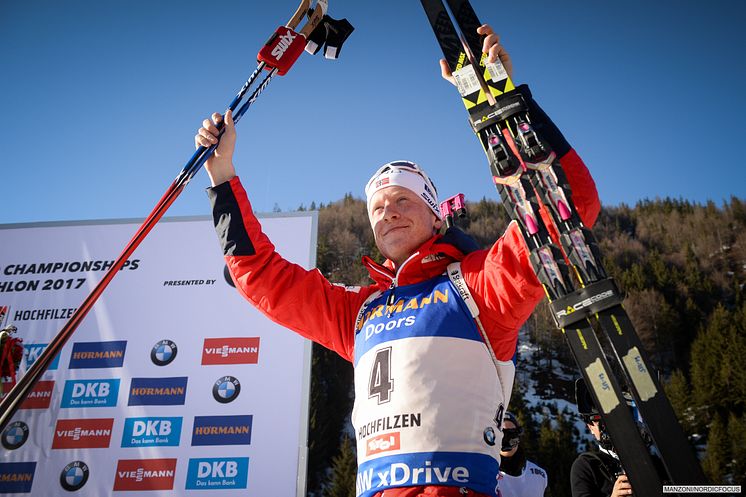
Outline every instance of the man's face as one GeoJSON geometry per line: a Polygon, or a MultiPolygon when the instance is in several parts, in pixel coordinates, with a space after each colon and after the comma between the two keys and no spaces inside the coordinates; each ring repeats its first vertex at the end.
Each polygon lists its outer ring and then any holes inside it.
{"type": "Polygon", "coordinates": [[[368,213],[378,249],[387,258],[394,262],[398,268],[419,246],[433,236],[442,224],[424,202],[412,191],[406,188],[398,186],[392,186],[378,191],[372,196],[368,213]]]}
{"type": "MultiPolygon", "coordinates": [[[[501,449],[500,455],[503,457],[511,457],[516,453],[518,449],[518,444],[509,451],[502,451],[501,449]]],[[[513,422],[509,420],[504,420],[503,425],[503,430],[513,430],[517,428],[513,422]]]]}

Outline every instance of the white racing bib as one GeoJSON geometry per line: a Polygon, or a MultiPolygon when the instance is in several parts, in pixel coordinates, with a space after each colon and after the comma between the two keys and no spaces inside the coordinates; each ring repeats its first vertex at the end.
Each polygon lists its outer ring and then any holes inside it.
{"type": "Polygon", "coordinates": [[[513,362],[494,362],[465,304],[447,277],[442,276],[421,283],[396,288],[394,305],[385,306],[391,290],[372,301],[364,311],[355,344],[355,403],[352,420],[356,435],[358,459],[357,496],[368,497],[386,488],[428,485],[443,485],[465,487],[480,493],[496,496],[501,434],[498,429],[498,422],[509,397],[514,375],[513,362]]]}

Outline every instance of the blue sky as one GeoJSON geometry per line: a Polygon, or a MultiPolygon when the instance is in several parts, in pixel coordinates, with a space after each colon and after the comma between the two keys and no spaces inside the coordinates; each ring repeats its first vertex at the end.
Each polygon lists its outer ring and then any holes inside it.
{"type": "MultiPolygon", "coordinates": [[[[0,1],[0,139],[3,194],[0,223],[146,217],[193,151],[193,135],[203,117],[226,106],[254,68],[256,53],[271,33],[293,13],[296,0],[199,2],[190,0],[139,1],[40,0],[29,2],[0,1]]],[[[592,169],[604,205],[633,204],[642,198],[671,197],[719,203],[733,195],[746,199],[746,166],[743,149],[746,65],[740,32],[746,17],[746,4],[735,0],[594,2],[581,0],[517,2],[471,1],[482,21],[493,24],[514,59],[516,82],[528,82],[538,100],[592,169]]],[[[481,148],[469,128],[456,90],[440,79],[437,63],[440,53],[419,2],[382,0],[375,2],[330,0],[330,15],[348,18],[356,28],[337,61],[303,55],[289,74],[274,81],[240,123],[236,164],[257,211],[294,210],[300,205],[338,200],[349,192],[360,197],[367,178],[383,162],[406,158],[420,163],[434,179],[442,198],[463,191],[468,199],[497,198],[481,148]]],[[[209,214],[206,175],[201,171],[169,211],[169,216],[209,214]]]]}

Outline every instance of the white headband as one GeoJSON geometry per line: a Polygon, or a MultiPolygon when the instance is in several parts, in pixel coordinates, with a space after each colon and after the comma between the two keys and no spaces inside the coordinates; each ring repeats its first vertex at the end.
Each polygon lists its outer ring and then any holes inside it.
{"type": "Polygon", "coordinates": [[[436,216],[439,220],[441,217],[436,188],[425,172],[414,163],[407,161],[395,161],[386,164],[380,168],[370,179],[365,188],[368,210],[370,210],[370,203],[373,196],[376,192],[384,188],[392,186],[399,186],[408,189],[420,197],[436,216]]]}

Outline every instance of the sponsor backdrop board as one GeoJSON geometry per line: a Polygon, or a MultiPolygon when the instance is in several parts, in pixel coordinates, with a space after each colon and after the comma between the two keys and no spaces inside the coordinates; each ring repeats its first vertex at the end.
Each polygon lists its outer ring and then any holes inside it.
{"type": "MultiPolygon", "coordinates": [[[[304,495],[310,352],[310,343],[271,322],[247,303],[227,281],[224,262],[210,218],[177,218],[160,223],[127,262],[0,436],[0,494],[103,496],[145,491],[152,496],[196,495],[287,496],[304,495]]],[[[88,222],[0,226],[0,326],[15,324],[25,347],[21,373],[34,361],[96,284],[139,226],[139,221],[88,222]]],[[[316,214],[263,216],[262,224],[282,256],[308,269],[315,264],[316,214]]]]}

